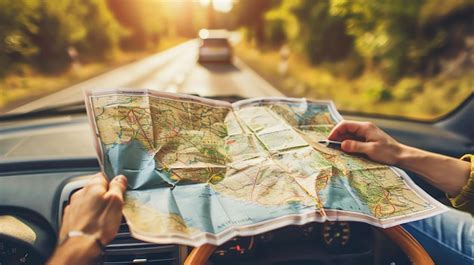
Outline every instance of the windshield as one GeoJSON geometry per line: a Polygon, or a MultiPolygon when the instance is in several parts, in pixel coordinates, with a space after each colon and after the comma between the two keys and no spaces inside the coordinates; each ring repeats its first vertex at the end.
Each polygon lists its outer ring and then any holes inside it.
{"type": "MultiPolygon", "coordinates": [[[[238,95],[243,97],[284,96],[333,100],[339,110],[399,116],[418,119],[433,119],[449,112],[473,92],[474,61],[471,55],[474,49],[472,19],[474,15],[474,3],[470,1],[423,0],[411,1],[345,0],[246,0],[152,1],[146,0],[124,1],[113,0],[101,1],[51,1],[31,0],[27,1],[0,1],[0,106],[0,113],[27,113],[43,108],[65,105],[83,100],[83,90],[119,87],[155,89],[161,91],[196,94],[203,96],[238,95]],[[198,33],[203,29],[227,31],[233,52],[208,49],[200,52],[198,33]],[[262,81],[273,89],[261,89],[262,81]],[[248,72],[254,73],[257,78],[250,78],[248,72]]],[[[216,47],[227,45],[227,39],[204,39],[204,46],[216,47]]]]}

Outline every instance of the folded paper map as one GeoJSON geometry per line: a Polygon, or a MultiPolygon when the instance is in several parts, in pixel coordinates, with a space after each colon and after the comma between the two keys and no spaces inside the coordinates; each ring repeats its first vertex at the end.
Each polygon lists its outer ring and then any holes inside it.
{"type": "Polygon", "coordinates": [[[185,95],[165,93],[147,90],[116,89],[86,92],[86,103],[97,146],[100,163],[109,179],[121,173],[129,178],[123,212],[133,236],[142,240],[158,243],[172,243],[197,246],[207,243],[219,245],[237,235],[246,236],[253,235],[288,225],[330,220],[360,221],[384,228],[434,215],[446,209],[415,185],[402,170],[380,164],[330,148],[317,142],[326,138],[334,126],[342,119],[332,102],[285,98],[258,98],[231,103],[185,95]]]}

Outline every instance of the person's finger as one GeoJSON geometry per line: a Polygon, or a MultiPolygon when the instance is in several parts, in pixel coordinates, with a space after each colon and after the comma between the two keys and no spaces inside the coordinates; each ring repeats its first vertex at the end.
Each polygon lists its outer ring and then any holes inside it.
{"type": "Polygon", "coordinates": [[[124,193],[127,187],[127,178],[123,175],[119,175],[112,179],[112,180],[109,184],[109,190],[113,188],[119,188],[122,194],[124,193]]]}
{"type": "Polygon", "coordinates": [[[363,142],[352,140],[344,140],[341,145],[341,149],[345,152],[352,153],[357,153],[370,154],[373,149],[373,143],[367,142],[363,142]]]}
{"type": "Polygon", "coordinates": [[[347,121],[342,121],[333,128],[328,137],[328,139],[333,140],[340,140],[338,141],[345,139],[342,137],[346,137],[352,134],[352,131],[354,131],[353,127],[355,126],[355,122],[347,121]]]}
{"type": "Polygon", "coordinates": [[[96,192],[102,194],[106,192],[108,187],[108,183],[106,177],[101,173],[97,173],[86,185],[85,187],[87,190],[96,192]]]}
{"type": "Polygon", "coordinates": [[[120,202],[123,202],[123,195],[126,189],[127,185],[127,180],[125,176],[121,175],[116,177],[109,183],[109,189],[106,194],[105,197],[112,200],[116,199],[120,202]]]}
{"type": "Polygon", "coordinates": [[[353,136],[359,138],[365,138],[368,130],[372,128],[373,124],[367,122],[349,121],[343,121],[336,125],[330,133],[328,137],[328,139],[341,141],[345,139],[349,138],[349,136],[353,136]]]}
{"type": "Polygon", "coordinates": [[[70,197],[69,204],[73,203],[74,202],[80,198],[80,197],[83,196],[83,192],[84,193],[83,189],[82,189],[75,191],[70,197]]]}
{"type": "Polygon", "coordinates": [[[99,172],[93,176],[89,182],[89,184],[94,185],[101,185],[107,187],[108,182],[106,177],[102,174],[104,173],[99,172]]]}

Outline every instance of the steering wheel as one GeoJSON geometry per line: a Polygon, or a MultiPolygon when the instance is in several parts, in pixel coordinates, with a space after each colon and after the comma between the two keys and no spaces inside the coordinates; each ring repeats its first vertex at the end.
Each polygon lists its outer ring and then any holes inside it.
{"type": "MultiPolygon", "coordinates": [[[[385,229],[378,229],[381,231],[400,247],[414,265],[434,265],[434,262],[425,250],[414,237],[410,234],[402,227],[400,225],[385,229]]],[[[217,246],[206,244],[199,247],[193,249],[189,256],[187,258],[184,264],[187,265],[204,265],[217,247],[217,246]]]]}

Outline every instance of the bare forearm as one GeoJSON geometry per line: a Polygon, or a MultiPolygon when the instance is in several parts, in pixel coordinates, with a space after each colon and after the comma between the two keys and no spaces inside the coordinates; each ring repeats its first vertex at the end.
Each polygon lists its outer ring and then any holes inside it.
{"type": "Polygon", "coordinates": [[[401,145],[401,151],[398,158],[397,166],[409,170],[418,174],[425,178],[425,180],[441,190],[452,196],[457,195],[466,184],[469,178],[470,170],[470,164],[467,162],[441,155],[425,151],[404,145],[401,145]]]}

